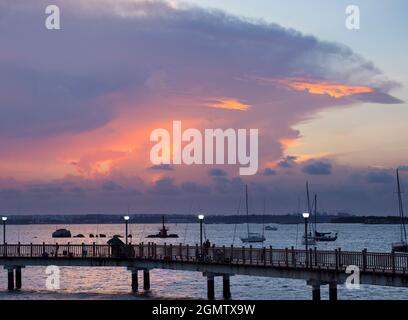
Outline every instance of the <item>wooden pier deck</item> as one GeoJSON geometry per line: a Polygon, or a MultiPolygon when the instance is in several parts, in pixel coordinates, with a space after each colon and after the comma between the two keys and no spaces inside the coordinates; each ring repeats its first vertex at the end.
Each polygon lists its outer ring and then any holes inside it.
{"type": "Polygon", "coordinates": [[[337,285],[345,282],[350,273],[346,272],[348,267],[352,266],[354,272],[358,268],[360,284],[408,287],[408,254],[400,253],[383,253],[363,251],[359,252],[336,250],[330,251],[313,249],[307,250],[290,248],[280,249],[269,247],[259,248],[224,246],[205,249],[201,257],[201,248],[197,245],[188,245],[158,244],[150,243],[129,244],[124,247],[94,244],[6,244],[0,245],[0,263],[8,272],[8,286],[9,290],[21,288],[21,269],[27,266],[45,266],[54,265],[58,266],[115,267],[127,267],[132,273],[132,291],[138,291],[137,274],[138,270],[143,271],[144,277],[144,289],[148,290],[150,286],[149,270],[156,269],[165,269],[195,271],[200,272],[207,277],[208,299],[214,299],[214,277],[223,276],[223,292],[226,299],[231,297],[229,276],[238,275],[300,279],[306,280],[308,285],[312,286],[313,299],[320,300],[320,286],[328,284],[330,299],[337,300],[337,285]]]}

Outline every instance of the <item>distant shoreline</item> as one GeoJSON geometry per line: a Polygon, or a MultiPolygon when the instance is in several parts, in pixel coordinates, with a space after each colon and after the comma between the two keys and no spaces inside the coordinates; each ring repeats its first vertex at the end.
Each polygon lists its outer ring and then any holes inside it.
{"type": "MultiPolygon", "coordinates": [[[[123,223],[123,216],[111,214],[87,214],[85,215],[8,215],[7,224],[12,225],[54,224],[118,224],[123,223]]],[[[358,224],[399,224],[402,218],[395,216],[358,216],[347,214],[339,214],[335,215],[323,214],[318,214],[317,219],[317,223],[335,223],[358,224]]],[[[277,224],[296,224],[304,222],[299,214],[288,214],[284,215],[250,215],[248,221],[252,223],[277,224]]],[[[205,215],[205,224],[235,224],[246,223],[247,219],[245,215],[205,215]]],[[[162,222],[163,214],[129,214],[130,218],[130,223],[156,224],[162,222]]],[[[197,219],[196,215],[169,214],[164,216],[166,224],[185,223],[197,223],[197,219]]],[[[314,217],[311,217],[310,223],[314,223],[314,217]]],[[[408,218],[403,221],[408,224],[408,218]]]]}

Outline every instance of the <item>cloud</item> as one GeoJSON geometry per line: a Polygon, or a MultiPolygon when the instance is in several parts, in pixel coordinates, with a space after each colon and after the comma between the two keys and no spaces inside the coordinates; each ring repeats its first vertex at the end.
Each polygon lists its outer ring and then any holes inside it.
{"type": "Polygon", "coordinates": [[[159,165],[154,165],[149,168],[150,170],[167,171],[173,171],[174,169],[174,167],[168,164],[161,164],[159,165]]]}
{"type": "Polygon", "coordinates": [[[298,78],[288,78],[286,79],[271,79],[270,81],[278,83],[299,91],[306,91],[311,94],[323,95],[327,95],[334,98],[339,98],[351,96],[356,94],[369,93],[373,93],[375,89],[365,86],[359,86],[345,85],[310,79],[298,78]]]}
{"type": "Polygon", "coordinates": [[[296,164],[297,157],[295,156],[289,156],[291,155],[287,156],[283,159],[282,159],[276,164],[280,167],[285,168],[291,168],[295,166],[296,164]]]}
{"type": "Polygon", "coordinates": [[[201,185],[195,182],[184,182],[183,184],[182,182],[181,189],[184,191],[188,193],[201,194],[206,194],[210,193],[211,189],[209,186],[201,185]]]}
{"type": "Polygon", "coordinates": [[[326,161],[314,160],[310,160],[303,166],[302,171],[303,172],[310,175],[330,175],[332,172],[332,164],[326,161]]]}
{"type": "Polygon", "coordinates": [[[180,193],[180,189],[174,184],[174,179],[169,177],[164,177],[155,182],[155,184],[150,188],[149,192],[154,194],[166,196],[178,195],[180,193]]]}
{"type": "Polygon", "coordinates": [[[214,108],[226,109],[230,110],[245,111],[249,109],[250,105],[244,103],[233,99],[214,99],[214,101],[207,104],[206,105],[206,106],[214,108]]]}
{"type": "Polygon", "coordinates": [[[102,184],[102,189],[105,191],[119,191],[123,190],[123,187],[113,181],[107,181],[102,184]]]}
{"type": "MultiPolygon", "coordinates": [[[[172,120],[179,119],[189,128],[257,128],[262,134],[260,141],[260,164],[275,163],[281,168],[292,168],[303,160],[293,156],[284,157],[284,141],[295,141],[301,135],[293,126],[312,117],[321,110],[367,101],[387,104],[401,102],[390,93],[398,85],[389,79],[373,64],[341,44],[331,43],[270,23],[249,21],[220,11],[174,5],[159,1],[56,0],[52,3],[60,6],[63,14],[63,31],[50,32],[44,28],[44,12],[37,9],[50,4],[46,1],[0,0],[1,7],[0,50],[0,185],[1,208],[17,208],[5,194],[19,194],[21,206],[28,210],[52,212],[64,202],[64,208],[77,212],[97,210],[98,206],[116,211],[136,193],[135,188],[144,192],[143,200],[137,199],[141,209],[168,209],[173,201],[181,201],[175,208],[180,208],[192,193],[216,196],[222,191],[223,198],[213,202],[209,196],[204,202],[214,209],[231,207],[244,184],[242,180],[231,175],[232,171],[200,169],[195,170],[182,166],[176,170],[171,166],[151,166],[149,159],[149,135],[153,128],[170,126],[172,120]],[[34,196],[48,193],[47,201],[33,201],[34,196]],[[1,180],[3,176],[18,176],[23,177],[19,181],[1,180]],[[163,201],[156,200],[162,195],[180,195],[163,201]],[[35,179],[37,187],[29,188],[25,182],[35,179]],[[172,178],[161,176],[161,171],[172,172],[172,178]]],[[[283,191],[293,194],[301,178],[293,176],[278,182],[282,190],[256,180],[265,178],[257,175],[250,190],[266,190],[277,197],[277,205],[293,206],[293,200],[284,195],[283,191]]],[[[306,171],[313,174],[331,171],[327,164],[307,163],[306,171]]],[[[329,190],[342,199],[350,198],[350,185],[343,181],[342,190],[329,190]]],[[[273,175],[274,169],[266,168],[262,174],[273,175]]],[[[333,205],[345,203],[332,196],[333,205]]],[[[359,208],[360,202],[353,202],[359,208]]]]}
{"type": "Polygon", "coordinates": [[[265,176],[267,176],[276,175],[276,171],[270,168],[265,168],[262,174],[265,176]]]}
{"type": "Polygon", "coordinates": [[[392,174],[390,172],[386,171],[373,171],[368,173],[367,172],[366,178],[367,182],[372,183],[384,184],[393,182],[394,178],[392,174]]]}
{"type": "Polygon", "coordinates": [[[208,170],[208,175],[214,177],[224,177],[228,175],[226,171],[223,170],[218,168],[216,168],[208,170]]]}

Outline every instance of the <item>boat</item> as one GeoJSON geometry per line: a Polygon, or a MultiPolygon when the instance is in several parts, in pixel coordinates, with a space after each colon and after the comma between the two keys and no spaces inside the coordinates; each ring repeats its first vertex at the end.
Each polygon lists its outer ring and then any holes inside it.
{"type": "Polygon", "coordinates": [[[245,189],[246,193],[245,192],[246,198],[246,206],[247,226],[247,235],[246,237],[242,237],[240,238],[242,242],[247,243],[261,243],[265,241],[266,240],[263,234],[252,232],[250,232],[249,225],[249,219],[248,200],[248,195],[247,184],[245,189]]]}
{"type": "MultiPolygon", "coordinates": [[[[302,237],[302,244],[305,245],[315,245],[316,243],[315,236],[311,233],[313,232],[305,232],[302,237]]],[[[307,205],[307,211],[309,214],[310,216],[311,211],[310,198],[308,181],[306,181],[306,187],[307,205]]]]}
{"type": "Polygon", "coordinates": [[[318,232],[317,229],[317,196],[315,193],[314,202],[314,235],[315,241],[320,242],[332,242],[336,241],[338,237],[338,233],[328,232],[318,232]]]}
{"type": "Polygon", "coordinates": [[[56,230],[56,231],[52,233],[52,237],[55,238],[71,238],[71,232],[69,230],[65,229],[60,229],[56,230]]]}
{"type": "Polygon", "coordinates": [[[316,240],[314,236],[313,236],[311,232],[310,232],[306,238],[305,239],[305,235],[303,235],[302,240],[302,244],[304,245],[308,244],[306,245],[314,245],[316,244],[316,240]]]}
{"type": "Polygon", "coordinates": [[[74,236],[74,238],[82,238],[86,237],[82,234],[77,234],[79,235],[74,236]]]}
{"type": "Polygon", "coordinates": [[[408,252],[408,245],[406,231],[405,225],[405,221],[403,209],[402,194],[401,190],[399,177],[399,173],[398,169],[396,170],[397,184],[398,203],[399,211],[399,216],[401,220],[400,223],[400,241],[393,243],[392,244],[392,251],[395,252],[408,252]]]}
{"type": "Polygon", "coordinates": [[[177,238],[179,237],[178,234],[170,234],[168,233],[169,229],[166,228],[164,222],[164,216],[162,216],[162,227],[159,231],[159,233],[155,234],[148,235],[147,238],[177,238]]]}
{"type": "Polygon", "coordinates": [[[265,230],[276,231],[279,229],[275,226],[271,226],[267,225],[266,227],[265,225],[265,230]]]}

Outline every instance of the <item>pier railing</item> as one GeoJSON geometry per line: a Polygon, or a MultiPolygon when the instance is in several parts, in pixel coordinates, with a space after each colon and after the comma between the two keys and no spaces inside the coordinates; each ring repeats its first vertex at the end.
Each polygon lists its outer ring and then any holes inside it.
{"type": "Polygon", "coordinates": [[[314,248],[307,251],[293,248],[277,249],[270,247],[257,248],[249,247],[237,247],[229,246],[202,248],[202,255],[200,245],[182,245],[149,243],[131,244],[127,246],[115,246],[94,244],[5,244],[0,245],[0,258],[5,257],[46,258],[61,258],[84,259],[90,258],[145,259],[167,261],[171,261],[230,264],[268,266],[275,267],[302,268],[342,270],[351,265],[359,267],[361,271],[373,272],[404,273],[408,270],[408,254],[400,253],[384,253],[361,251],[360,252],[336,250],[318,250],[314,248]]]}

